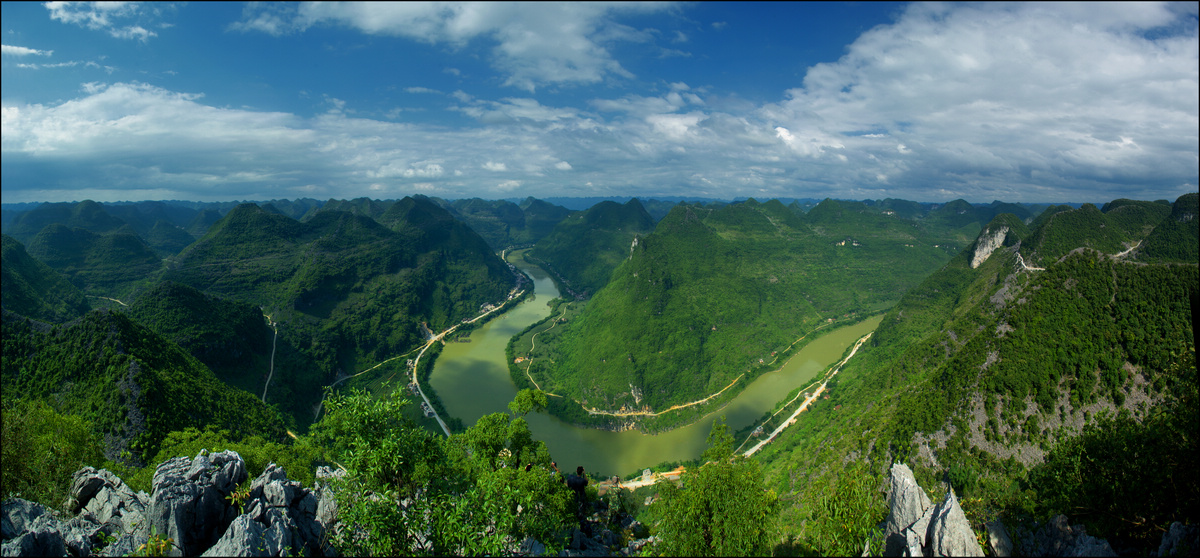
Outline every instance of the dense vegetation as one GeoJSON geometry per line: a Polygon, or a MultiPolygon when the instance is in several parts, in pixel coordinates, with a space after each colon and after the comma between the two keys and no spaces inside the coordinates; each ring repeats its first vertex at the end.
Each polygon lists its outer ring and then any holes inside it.
{"type": "Polygon", "coordinates": [[[976,526],[1001,514],[1012,525],[1062,512],[1118,547],[1141,553],[1156,547],[1158,534],[1173,520],[1196,521],[1197,487],[1171,479],[1196,478],[1194,462],[1181,458],[1195,452],[1195,386],[1193,313],[1200,280],[1196,265],[1142,265],[1081,248],[1109,237],[1111,255],[1154,233],[1140,224],[1148,213],[1166,214],[1147,203],[1113,203],[1106,214],[1092,207],[1048,209],[1024,238],[1020,230],[976,270],[969,267],[970,247],[911,291],[887,314],[868,345],[845,367],[829,397],[802,415],[799,423],[761,453],[769,483],[789,505],[782,514],[784,525],[796,530],[802,547],[836,549],[816,543],[823,540],[861,546],[887,511],[879,508],[859,516],[857,540],[813,518],[824,516],[827,502],[837,502],[841,509],[863,509],[853,487],[864,474],[877,489],[883,486],[887,467],[895,460],[910,462],[923,486],[934,487],[945,477],[957,491],[969,518],[976,526]],[[1022,271],[1016,253],[1054,245],[1069,257],[1043,258],[1046,271],[1022,271]],[[1144,212],[1126,220],[1122,235],[1107,236],[1122,205],[1144,212]]]}
{"type": "Polygon", "coordinates": [[[67,280],[48,266],[28,255],[23,245],[15,239],[7,235],[2,235],[2,255],[0,259],[0,272],[2,276],[2,305],[5,310],[47,322],[59,322],[80,317],[91,308],[81,292],[67,280]]]}
{"type": "Polygon", "coordinates": [[[448,201],[434,198],[434,201],[443,207],[458,219],[462,220],[481,236],[496,251],[510,246],[531,244],[537,242],[549,234],[554,227],[571,212],[565,208],[530,197],[518,204],[504,200],[484,200],[477,198],[448,201]]]}
{"type": "MultiPolygon", "coordinates": [[[[1020,206],[948,204],[932,211],[903,202],[821,202],[805,213],[777,202],[676,207],[612,274],[612,282],[587,303],[558,301],[540,329],[562,359],[596,358],[627,375],[605,375],[606,367],[530,370],[558,390],[581,386],[590,406],[638,381],[637,397],[659,409],[676,392],[713,390],[817,325],[890,307],[873,336],[793,427],[752,458],[731,457],[737,440],[715,425],[708,452],[674,485],[658,487],[657,504],[645,508],[624,495],[612,498],[650,523],[667,554],[859,554],[865,541],[877,550],[887,467],[905,460],[932,494],[953,485],[973,526],[1001,516],[1014,532],[1063,512],[1125,553],[1146,554],[1171,521],[1200,521],[1198,390],[1194,324],[1199,299],[1195,193],[1170,204],[1116,200],[1101,208],[1056,206],[1027,221],[1020,206]],[[973,268],[974,244],[951,248],[969,230],[991,234],[1007,228],[999,248],[973,268]],[[694,371],[719,360],[733,355],[730,376],[699,381],[694,371]],[[678,360],[686,374],[655,376],[678,360]]],[[[501,554],[531,535],[555,551],[566,545],[575,520],[571,492],[547,469],[551,455],[531,434],[523,416],[552,404],[542,393],[522,390],[508,412],[489,415],[446,439],[414,424],[400,390],[382,399],[355,392],[331,395],[321,420],[294,440],[283,433],[290,419],[253,395],[223,385],[262,374],[271,341],[267,318],[280,325],[276,372],[268,402],[296,399],[300,386],[326,380],[320,366],[357,366],[400,354],[414,344],[388,346],[393,324],[426,321],[433,330],[479,311],[477,303],[449,304],[508,288],[483,241],[426,198],[318,212],[301,205],[235,208],[172,265],[190,282],[148,282],[126,312],[88,310],[59,275],[4,238],[2,491],[60,506],[72,472],[84,464],[114,469],[136,489],[147,490],[156,463],[203,449],[239,451],[253,476],[273,460],[307,485],[317,464],[344,465],[348,473],[339,486],[341,517],[351,525],[336,541],[343,554],[501,554]]],[[[50,223],[76,238],[133,236],[50,223]]],[[[102,224],[102,216],[85,206],[80,214],[102,224]]]]}
{"type": "Polygon", "coordinates": [[[557,278],[566,291],[575,293],[582,297],[590,296],[607,284],[614,269],[629,256],[635,239],[654,231],[655,221],[635,197],[624,204],[606,201],[564,219],[526,255],[529,259],[540,264],[557,278]]]}
{"type": "Polygon", "coordinates": [[[137,463],[154,458],[168,433],[189,427],[204,428],[211,425],[231,431],[237,437],[260,435],[270,440],[281,440],[284,435],[283,422],[276,412],[250,394],[224,385],[209,369],[175,345],[119,312],[95,311],[72,323],[46,328],[6,312],[3,321],[3,389],[6,397],[50,401],[57,412],[78,416],[103,436],[105,456],[137,463]]]}
{"type": "Polygon", "coordinates": [[[1200,194],[1192,193],[1183,196],[1173,204],[1170,214],[1154,228],[1139,248],[1138,253],[1139,259],[1156,262],[1170,262],[1193,263],[1200,259],[1198,248],[1200,242],[1200,194]]]}
{"type": "MultiPolygon", "coordinates": [[[[720,404],[737,393],[746,382],[765,370],[794,342],[824,324],[866,316],[894,304],[899,295],[946,261],[950,255],[920,223],[828,200],[802,215],[774,200],[764,203],[750,201],[713,208],[680,204],[658,224],[653,234],[638,239],[605,288],[598,292],[579,316],[538,342],[550,352],[531,373],[545,390],[567,396],[552,401],[552,412],[568,420],[585,423],[626,421],[585,414],[583,406],[611,412],[642,410],[662,411],[674,405],[698,400],[736,384],[712,404],[720,404]]],[[[644,427],[662,428],[678,425],[682,414],[648,421],[634,417],[644,427]]]]}
{"type": "MultiPolygon", "coordinates": [[[[301,427],[312,419],[312,410],[322,396],[321,387],[339,375],[348,374],[404,352],[422,343],[421,323],[436,331],[478,313],[481,305],[503,300],[514,283],[513,275],[478,236],[426,198],[406,198],[388,206],[378,217],[337,210],[313,212],[304,223],[247,203],[232,210],[202,238],[179,255],[164,277],[199,290],[256,305],[277,325],[276,372],[267,401],[283,404],[301,427]]],[[[265,363],[259,360],[258,371],[266,374],[265,363]]]]}

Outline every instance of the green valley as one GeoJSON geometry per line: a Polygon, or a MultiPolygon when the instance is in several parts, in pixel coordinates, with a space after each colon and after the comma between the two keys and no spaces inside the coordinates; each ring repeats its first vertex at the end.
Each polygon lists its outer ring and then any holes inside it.
{"type": "MultiPolygon", "coordinates": [[[[563,396],[551,399],[551,410],[559,417],[582,424],[626,428],[632,425],[655,430],[677,426],[725,403],[751,379],[771,368],[802,346],[794,342],[825,326],[864,317],[891,307],[903,292],[949,259],[946,237],[955,231],[868,210],[862,204],[825,201],[805,214],[774,200],[764,203],[750,200],[718,207],[679,204],[648,234],[621,248],[611,280],[586,305],[581,314],[540,340],[536,354],[514,355],[534,359],[525,371],[544,389],[563,396]],[[669,408],[707,398],[706,404],[680,414],[660,413],[669,408]]],[[[585,257],[589,250],[570,251],[576,261],[600,267],[605,257],[585,257]]]]}

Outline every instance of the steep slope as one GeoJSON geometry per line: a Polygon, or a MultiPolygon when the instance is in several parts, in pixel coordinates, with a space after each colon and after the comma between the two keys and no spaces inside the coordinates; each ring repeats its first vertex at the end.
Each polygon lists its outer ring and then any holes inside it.
{"type": "Polygon", "coordinates": [[[127,224],[126,222],[112,215],[100,204],[90,200],[78,202],[45,203],[38,207],[17,217],[6,233],[27,245],[31,244],[34,238],[47,226],[57,224],[70,228],[79,228],[100,235],[116,231],[127,224]]]}
{"type": "Polygon", "coordinates": [[[100,235],[81,228],[69,228],[60,224],[50,224],[36,235],[28,246],[28,253],[64,275],[83,292],[100,296],[122,298],[137,290],[146,279],[160,270],[163,264],[158,256],[147,244],[134,234],[118,232],[100,235]]]}
{"type": "Polygon", "coordinates": [[[1106,205],[1107,212],[1103,212],[1091,204],[1085,204],[1077,209],[1071,209],[1066,206],[1056,206],[1049,209],[1033,223],[1034,231],[1021,251],[1028,265],[1041,266],[1057,259],[1078,248],[1085,247],[1107,253],[1120,253],[1145,238],[1158,223],[1170,212],[1170,208],[1164,205],[1150,202],[1131,202],[1127,200],[1117,200],[1106,205]]]}
{"type": "Polygon", "coordinates": [[[614,269],[628,256],[635,239],[654,230],[655,222],[635,197],[625,204],[608,201],[601,202],[584,211],[565,218],[529,252],[528,256],[550,270],[572,291],[585,297],[596,292],[607,283],[614,269]]]}
{"type": "MultiPolygon", "coordinates": [[[[855,481],[853,475],[874,474],[878,480],[894,460],[911,463],[923,485],[948,478],[974,524],[990,521],[1001,508],[1010,520],[1022,514],[1051,512],[1035,502],[1051,488],[1039,466],[1053,452],[1057,459],[1075,463],[1107,456],[1070,457],[1073,439],[1091,428],[1106,428],[1103,417],[1125,412],[1138,421],[1162,412],[1155,407],[1173,400],[1188,380],[1178,374],[1194,365],[1194,309],[1200,278],[1195,261],[1185,265],[1146,265],[1094,250],[1101,211],[1085,207],[1078,210],[1057,210],[1023,237],[1016,216],[997,216],[973,244],[906,294],[885,317],[869,341],[828,385],[828,394],[799,416],[801,420],[755,456],[765,463],[772,486],[793,504],[785,510],[785,522],[797,526],[822,509],[819,503],[855,481]],[[1026,268],[1018,257],[1035,238],[1044,251],[1051,237],[1065,256],[1043,259],[1045,270],[1026,268]]],[[[1195,439],[1164,441],[1164,457],[1188,452],[1195,439]]],[[[1130,479],[1116,490],[1154,492],[1161,488],[1130,479]]],[[[1175,493],[1194,498],[1195,485],[1180,483],[1175,493]]],[[[1197,413],[1195,408],[1164,407],[1171,412],[1197,413]]],[[[1109,490],[1106,479],[1091,490],[1109,490]]],[[[1179,520],[1195,512],[1179,508],[1179,520]]],[[[1077,481],[1060,477],[1055,486],[1077,481]]],[[[1088,533],[1110,536],[1089,526],[1088,533]]],[[[1109,249],[1122,249],[1121,238],[1109,249]]],[[[1124,501],[1133,506],[1132,492],[1124,501]]],[[[883,519],[863,519],[871,525],[883,519]]]]}
{"type": "Polygon", "coordinates": [[[260,373],[267,369],[272,347],[272,331],[261,310],[250,304],[205,294],[191,287],[165,280],[144,293],[129,306],[128,314],[143,325],[184,349],[228,383],[255,393],[261,393],[264,385],[260,373]]]}
{"type": "Polygon", "coordinates": [[[3,235],[2,256],[0,260],[0,273],[2,277],[2,307],[7,311],[45,322],[62,322],[80,317],[90,309],[83,294],[64,277],[43,263],[29,256],[22,244],[8,235],[3,235]]]}
{"type": "Polygon", "coordinates": [[[274,441],[283,441],[284,427],[274,411],[249,394],[222,384],[212,372],[176,345],[159,336],[121,313],[98,309],[77,321],[45,331],[37,328],[27,320],[5,313],[3,320],[3,390],[6,396],[47,400],[61,412],[83,416],[104,437],[105,453],[109,458],[127,460],[139,464],[153,457],[167,432],[193,427],[202,429],[210,425],[229,430],[238,437],[257,434],[274,441]]]}
{"type": "MultiPolygon", "coordinates": [[[[479,236],[426,198],[406,198],[393,204],[376,220],[364,215],[334,210],[316,212],[305,223],[266,211],[252,204],[240,205],[211,227],[208,233],[177,257],[163,277],[202,292],[259,306],[279,330],[275,366],[266,401],[280,403],[303,425],[312,419],[311,410],[322,395],[321,389],[339,375],[355,372],[416,347],[424,338],[422,323],[436,331],[478,313],[481,305],[503,300],[515,283],[513,274],[479,236]]],[[[247,361],[237,363],[238,386],[255,384],[252,370],[265,377],[269,361],[252,350],[247,361]]]]}
{"type": "Polygon", "coordinates": [[[1168,216],[1163,219],[1145,239],[1137,251],[1139,260],[1158,262],[1195,263],[1200,257],[1196,247],[1200,244],[1200,220],[1198,216],[1200,195],[1191,193],[1180,197],[1174,203],[1168,216]]]}
{"type": "Polygon", "coordinates": [[[519,204],[525,218],[525,234],[515,238],[522,242],[537,242],[552,232],[554,227],[571,213],[567,208],[534,198],[529,197],[519,204]]]}
{"type": "Polygon", "coordinates": [[[946,256],[911,222],[897,224],[892,216],[842,212],[836,201],[827,203],[813,220],[812,230],[781,203],[751,201],[714,208],[680,204],[659,223],[653,234],[638,239],[605,287],[598,292],[579,316],[561,328],[559,344],[534,372],[550,391],[564,396],[552,399],[552,412],[578,423],[635,425],[653,430],[679,425],[728,400],[750,380],[771,367],[796,340],[836,321],[860,318],[894,304],[900,294],[946,261],[946,256]],[[623,418],[585,413],[585,407],[608,413],[659,412],[680,404],[702,399],[730,387],[719,397],[685,412],[658,418],[626,414],[623,418]]]}

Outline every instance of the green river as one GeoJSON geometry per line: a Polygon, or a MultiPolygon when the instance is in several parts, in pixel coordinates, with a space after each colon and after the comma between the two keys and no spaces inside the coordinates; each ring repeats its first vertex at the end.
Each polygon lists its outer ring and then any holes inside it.
{"type": "MultiPolygon", "coordinates": [[[[702,453],[713,421],[724,414],[732,432],[750,424],[775,405],[783,395],[806,383],[839,358],[852,343],[875,328],[881,320],[881,316],[856,324],[835,329],[810,342],[779,370],[767,373],[756,379],[730,403],[689,426],[654,435],[646,435],[637,431],[615,432],[575,427],[545,414],[531,414],[526,417],[535,438],[544,441],[564,472],[582,464],[588,471],[604,475],[624,475],[662,462],[694,459],[702,453]]],[[[505,348],[509,339],[529,325],[549,315],[547,303],[559,294],[552,280],[539,268],[524,261],[522,252],[509,255],[509,260],[534,278],[535,295],[472,333],[470,343],[448,343],[437,360],[430,381],[449,413],[470,426],[486,413],[507,412],[507,405],[516,394],[505,360],[505,348]]]]}

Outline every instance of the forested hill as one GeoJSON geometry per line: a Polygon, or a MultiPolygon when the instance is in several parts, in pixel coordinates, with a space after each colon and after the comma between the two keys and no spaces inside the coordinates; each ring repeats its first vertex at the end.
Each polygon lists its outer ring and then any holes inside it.
{"type": "MultiPolygon", "coordinates": [[[[479,236],[426,198],[406,198],[390,205],[376,220],[364,214],[333,210],[315,212],[303,222],[247,204],[236,207],[173,261],[162,277],[206,293],[252,304],[278,325],[277,374],[267,400],[281,402],[302,425],[311,419],[312,408],[321,397],[321,388],[340,374],[353,373],[382,360],[402,354],[422,342],[421,323],[436,331],[478,313],[481,305],[503,300],[516,283],[512,274],[479,236]]],[[[223,377],[241,377],[237,384],[261,390],[265,379],[217,366],[223,377]]],[[[269,356],[251,350],[251,361],[263,375],[269,356]]],[[[218,338],[230,332],[216,332],[218,338]]]]}
{"type": "Polygon", "coordinates": [[[42,321],[51,322],[61,322],[80,317],[90,309],[84,295],[60,274],[28,254],[21,243],[8,235],[3,235],[2,258],[0,269],[2,276],[2,305],[4,309],[42,321]]]}
{"type": "Polygon", "coordinates": [[[6,311],[3,316],[3,391],[6,398],[44,399],[52,401],[59,412],[80,416],[103,436],[104,451],[108,458],[140,463],[156,455],[161,442],[169,432],[212,425],[240,436],[259,435],[278,442],[285,436],[283,422],[274,411],[248,393],[224,385],[207,368],[178,347],[120,312],[98,310],[70,323],[47,329],[6,311]]]}
{"type": "Polygon", "coordinates": [[[1194,263],[1200,258],[1198,251],[1200,247],[1200,194],[1190,193],[1178,199],[1173,205],[1169,216],[1158,224],[1137,250],[1137,257],[1144,261],[1194,263]]]}
{"type": "Polygon", "coordinates": [[[1090,204],[1085,204],[1076,210],[1059,206],[1052,208],[1035,223],[1036,229],[1021,251],[1029,265],[1038,266],[1056,260],[1076,248],[1085,247],[1108,253],[1115,253],[1125,250],[1148,235],[1171,211],[1171,206],[1162,203],[1126,200],[1116,200],[1104,205],[1104,212],[1090,204]]]}
{"type": "MultiPolygon", "coordinates": [[[[948,478],[973,525],[1004,516],[1007,524],[1066,514],[1118,548],[1152,549],[1171,521],[1196,521],[1200,494],[1194,459],[1198,446],[1194,321],[1200,278],[1196,261],[1147,264],[1133,245],[1146,246],[1159,228],[1183,223],[1196,198],[1193,193],[1176,201],[1173,210],[1156,203],[1117,200],[1100,211],[1093,206],[1052,208],[1027,231],[1016,216],[998,216],[971,246],[903,296],[866,344],[828,386],[829,392],[755,457],[765,462],[770,486],[796,504],[785,511],[786,523],[798,527],[808,519],[810,533],[840,531],[860,549],[865,535],[887,512],[856,493],[857,487],[877,487],[893,461],[909,462],[924,486],[948,478]],[[838,523],[820,519],[838,499],[838,508],[854,510],[838,523]],[[1029,262],[1036,253],[1043,270],[1029,262]]],[[[1198,242],[1193,235],[1179,249],[1195,252],[1198,242]]],[[[764,425],[770,431],[781,418],[764,425]]]]}
{"type": "MultiPolygon", "coordinates": [[[[551,358],[539,360],[538,381],[564,398],[552,398],[552,411],[577,422],[604,422],[604,418],[583,413],[583,406],[604,411],[637,410],[661,411],[678,404],[702,399],[734,384],[714,405],[732,397],[798,339],[831,322],[861,318],[892,306],[902,293],[946,262],[950,256],[917,222],[890,215],[845,210],[830,199],[803,217],[775,200],[764,203],[750,200],[717,208],[680,204],[659,223],[655,231],[622,248],[622,262],[612,274],[612,279],[565,328],[551,358]]],[[[656,422],[659,428],[684,420],[672,415],[656,422]]],[[[644,428],[655,426],[635,417],[644,428]]]]}
{"type": "Polygon", "coordinates": [[[505,200],[483,200],[478,198],[462,199],[452,201],[430,198],[457,218],[463,221],[484,238],[493,249],[497,251],[509,246],[533,243],[543,238],[564,218],[570,213],[569,209],[530,197],[518,204],[505,200]]]}
{"type": "Polygon", "coordinates": [[[574,214],[564,219],[530,251],[529,255],[553,272],[571,290],[583,296],[591,295],[607,284],[614,269],[629,255],[634,239],[654,231],[655,221],[635,197],[624,204],[608,201],[603,201],[582,212],[574,214]]]}

